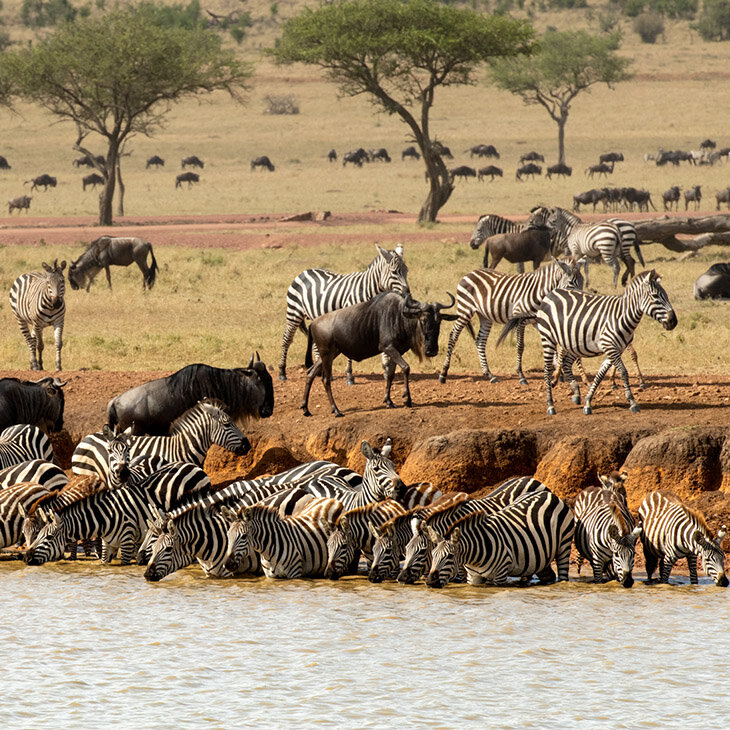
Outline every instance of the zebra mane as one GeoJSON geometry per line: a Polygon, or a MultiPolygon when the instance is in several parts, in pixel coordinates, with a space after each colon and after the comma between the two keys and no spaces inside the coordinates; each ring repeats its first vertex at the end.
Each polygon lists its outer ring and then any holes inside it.
{"type": "MultiPolygon", "coordinates": [[[[97,493],[105,491],[110,491],[108,485],[104,482],[96,475],[73,475],[65,486],[60,491],[49,496],[53,499],[52,503],[49,502],[48,507],[56,511],[63,511],[78,502],[97,493]]],[[[43,506],[40,499],[34,506],[43,506]]]]}
{"type": "Polygon", "coordinates": [[[425,518],[429,520],[435,516],[452,509],[468,501],[469,495],[463,492],[450,492],[443,495],[424,508],[428,513],[425,518]]]}
{"type": "Polygon", "coordinates": [[[657,490],[662,497],[668,501],[676,504],[681,507],[688,517],[689,519],[697,521],[699,528],[704,530],[708,536],[711,534],[704,515],[700,510],[688,506],[673,492],[666,490],[657,490]]]}
{"type": "Polygon", "coordinates": [[[475,523],[491,516],[488,512],[481,510],[471,513],[461,518],[452,524],[446,532],[444,536],[445,539],[449,539],[452,535],[454,530],[458,527],[460,530],[464,527],[468,527],[475,523]]]}
{"type": "Polygon", "coordinates": [[[205,404],[211,405],[221,410],[225,411],[226,407],[224,403],[217,399],[208,398],[201,401],[189,409],[170,424],[169,435],[173,436],[185,431],[190,424],[194,422],[198,415],[203,413],[205,404]]]}
{"type": "Polygon", "coordinates": [[[617,494],[611,490],[603,489],[601,491],[601,497],[611,513],[613,521],[619,529],[620,535],[625,535],[629,532],[621,509],[621,505],[618,503],[617,494]]]}
{"type": "Polygon", "coordinates": [[[391,527],[395,530],[397,530],[404,524],[410,525],[411,519],[416,516],[425,508],[421,507],[417,507],[412,510],[400,515],[398,515],[389,519],[382,524],[379,529],[380,534],[385,534],[391,527]]]}

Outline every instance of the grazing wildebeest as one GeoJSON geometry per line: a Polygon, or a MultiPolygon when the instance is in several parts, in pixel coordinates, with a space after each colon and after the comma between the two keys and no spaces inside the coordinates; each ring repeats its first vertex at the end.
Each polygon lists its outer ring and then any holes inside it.
{"type": "Polygon", "coordinates": [[[531,162],[535,162],[539,161],[544,163],[545,160],[543,155],[535,151],[531,151],[524,154],[520,156],[520,163],[531,162]]]}
{"type": "Polygon", "coordinates": [[[10,215],[14,209],[18,209],[19,213],[24,208],[28,214],[32,196],[23,195],[8,201],[9,211],[10,215]]]}
{"type": "Polygon", "coordinates": [[[253,171],[258,167],[265,168],[272,172],[275,170],[275,166],[266,155],[263,155],[252,159],[250,165],[251,171],[253,171]]]}
{"type": "Polygon", "coordinates": [[[698,300],[705,299],[730,299],[730,263],[715,263],[708,270],[697,279],[694,285],[694,298],[698,300]]]}
{"type": "Polygon", "coordinates": [[[605,199],[605,189],[592,189],[573,196],[573,210],[579,213],[581,204],[584,205],[592,204],[593,208],[593,212],[595,212],[597,204],[605,199]]]}
{"type": "Polygon", "coordinates": [[[371,149],[369,152],[369,156],[371,161],[378,161],[391,162],[391,159],[386,149],[387,148],[380,148],[376,149],[371,149]]]}
{"type": "Polygon", "coordinates": [[[42,174],[30,180],[24,182],[24,184],[32,183],[31,188],[31,192],[41,186],[46,190],[50,187],[56,187],[57,183],[57,178],[52,176],[48,174],[42,174]]]}
{"type": "Polygon", "coordinates": [[[523,176],[529,176],[534,178],[534,175],[542,175],[542,168],[538,165],[531,162],[521,166],[517,169],[515,177],[516,180],[522,181],[523,176]]]}
{"type": "Polygon", "coordinates": [[[181,159],[181,166],[184,170],[187,166],[196,167],[203,169],[204,167],[204,163],[201,159],[194,155],[181,159]]]}
{"type": "Polygon", "coordinates": [[[449,170],[449,175],[452,181],[457,177],[460,177],[467,181],[469,177],[476,177],[477,173],[475,169],[465,165],[463,165],[449,170]]]}
{"type": "Polygon", "coordinates": [[[336,150],[332,147],[327,154],[327,158],[329,162],[333,162],[337,160],[337,154],[336,150]]]}
{"type": "Polygon", "coordinates": [[[229,415],[236,421],[252,418],[267,418],[272,415],[274,407],[273,382],[265,364],[260,360],[257,353],[255,359],[253,354],[246,368],[223,369],[200,363],[188,365],[166,377],[153,380],[126,391],[110,400],[107,407],[107,419],[110,427],[123,431],[131,426],[133,434],[167,435],[171,423],[200,400],[209,397],[222,401],[227,407],[229,415]]]}
{"type": "Polygon", "coordinates": [[[11,167],[7,160],[4,156],[0,155],[0,169],[8,170],[12,168],[11,167]]]}
{"type": "Polygon", "coordinates": [[[550,180],[552,175],[568,177],[572,175],[572,167],[569,166],[563,163],[558,163],[548,167],[546,171],[546,178],[550,180]]]}
{"type": "Polygon", "coordinates": [[[82,183],[83,191],[86,191],[87,186],[91,186],[94,188],[100,184],[104,184],[104,178],[100,175],[96,173],[92,173],[82,178],[82,183]]]}
{"type": "Polygon", "coordinates": [[[404,149],[403,148],[401,155],[403,160],[407,157],[419,160],[421,156],[414,146],[410,146],[404,149]]]}
{"type": "Polygon", "coordinates": [[[662,193],[664,210],[672,210],[672,205],[675,204],[677,211],[680,198],[680,186],[674,185],[662,193]]]}
{"type": "Polygon", "coordinates": [[[55,377],[47,377],[36,381],[25,381],[14,378],[4,378],[0,380],[0,431],[10,426],[18,424],[28,424],[36,426],[47,433],[58,432],[63,428],[64,400],[63,387],[66,383],[55,377]]]}
{"type": "Polygon", "coordinates": [[[161,167],[165,165],[165,160],[158,155],[154,155],[147,159],[146,166],[146,170],[153,166],[157,168],[161,167]]]}
{"type": "Polygon", "coordinates": [[[620,161],[624,161],[623,153],[617,152],[608,152],[610,153],[601,154],[599,157],[599,163],[614,163],[620,161]]]}
{"type": "Polygon", "coordinates": [[[695,206],[695,210],[699,210],[702,195],[701,194],[701,185],[696,185],[689,189],[684,191],[685,205],[685,210],[687,210],[690,202],[694,202],[695,206]]]}
{"type": "Polygon", "coordinates": [[[726,203],[730,211],[730,187],[729,187],[721,191],[717,191],[715,194],[716,200],[716,208],[719,212],[721,203],[726,203]]]}
{"type": "Polygon", "coordinates": [[[340,353],[358,362],[382,353],[387,356],[386,373],[386,385],[384,403],[390,408],[394,407],[390,394],[394,374],[397,365],[403,371],[405,382],[404,392],[405,406],[412,407],[409,383],[410,368],[402,355],[412,349],[420,359],[424,356],[433,357],[438,354],[438,338],[442,320],[455,320],[457,315],[440,312],[456,303],[454,297],[450,293],[451,303],[447,305],[436,303],[419,303],[408,294],[404,297],[394,292],[384,292],[367,301],[327,313],[315,319],[310,325],[307,350],[308,361],[311,361],[312,344],[316,345],[319,357],[309,368],[301,407],[305,416],[312,415],[307,407],[313,379],[320,374],[333,412],[337,417],[344,416],[335,403],[331,388],[332,362],[340,353]]]}
{"type": "Polygon", "coordinates": [[[370,160],[368,153],[364,148],[358,148],[358,149],[349,151],[343,155],[343,168],[349,162],[354,164],[359,167],[362,167],[363,162],[369,162],[370,160]]]}
{"type": "Polygon", "coordinates": [[[614,163],[609,164],[603,163],[598,163],[600,164],[590,166],[585,170],[585,174],[593,179],[595,173],[596,174],[600,175],[602,174],[607,177],[607,175],[613,173],[614,169],[614,163]]]}
{"type": "Polygon", "coordinates": [[[493,144],[478,144],[466,150],[472,158],[475,156],[479,157],[494,158],[499,159],[500,155],[493,144]]]}
{"type": "Polygon", "coordinates": [[[99,165],[103,166],[106,161],[104,156],[102,155],[95,156],[93,157],[88,154],[76,159],[72,163],[74,167],[79,167],[83,166],[88,167],[94,167],[95,165],[99,165]]]}
{"type": "Polygon", "coordinates": [[[674,166],[679,166],[680,161],[687,161],[695,165],[695,161],[691,153],[692,152],[677,150],[668,150],[670,151],[660,150],[656,158],[656,166],[663,166],[671,162],[674,166]]]}
{"type": "Polygon", "coordinates": [[[200,179],[199,174],[189,171],[177,175],[176,180],[175,187],[177,188],[181,187],[183,182],[188,182],[188,187],[192,187],[192,183],[198,183],[200,179]]]}
{"type": "Polygon", "coordinates": [[[477,178],[480,182],[485,176],[490,176],[492,182],[496,176],[503,177],[503,170],[495,165],[490,165],[485,167],[479,168],[477,174],[477,178]]]}
{"type": "Polygon", "coordinates": [[[68,274],[69,283],[74,291],[83,288],[88,292],[95,277],[101,270],[105,270],[109,288],[111,290],[110,265],[127,266],[133,263],[137,264],[143,274],[143,290],[154,286],[158,266],[150,243],[138,237],[117,237],[103,236],[90,243],[82,255],[75,261],[71,263],[68,274]],[[148,252],[151,258],[151,266],[147,266],[147,258],[148,252]]]}

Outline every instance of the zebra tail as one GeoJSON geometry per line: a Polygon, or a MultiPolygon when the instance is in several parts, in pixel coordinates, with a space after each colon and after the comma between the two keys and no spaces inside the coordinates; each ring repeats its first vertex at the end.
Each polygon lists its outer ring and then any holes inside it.
{"type": "Polygon", "coordinates": [[[313,363],[312,350],[313,338],[311,332],[311,327],[306,329],[307,337],[307,345],[305,357],[305,367],[308,369],[312,367],[313,363]]]}
{"type": "Polygon", "coordinates": [[[638,238],[634,242],[634,248],[638,259],[641,265],[645,268],[645,262],[640,248],[640,244],[638,238]]]}
{"type": "Polygon", "coordinates": [[[507,336],[521,324],[535,322],[537,318],[535,314],[530,314],[510,319],[504,327],[497,341],[496,346],[500,346],[507,336]]]}
{"type": "Polygon", "coordinates": [[[152,262],[148,275],[147,280],[147,286],[150,290],[153,287],[156,279],[156,274],[159,268],[155,258],[153,250],[150,244],[150,254],[152,262]]]}

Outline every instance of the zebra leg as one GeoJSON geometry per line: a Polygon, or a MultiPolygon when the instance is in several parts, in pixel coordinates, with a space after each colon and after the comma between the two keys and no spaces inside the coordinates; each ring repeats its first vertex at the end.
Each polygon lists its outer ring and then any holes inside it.
{"type": "Polygon", "coordinates": [[[642,541],[643,551],[645,558],[645,565],[647,576],[646,584],[651,584],[656,581],[652,577],[658,565],[658,558],[657,556],[646,542],[647,541],[642,541]]]}
{"type": "Polygon", "coordinates": [[[690,554],[686,557],[690,576],[690,583],[694,585],[694,584],[698,584],[697,559],[697,554],[690,554]]]}
{"type": "Polygon", "coordinates": [[[593,583],[603,583],[603,562],[595,556],[591,559],[591,564],[593,575],[593,583]]]}
{"type": "Polygon", "coordinates": [[[575,360],[575,357],[565,352],[563,360],[563,369],[568,381],[570,387],[572,391],[572,401],[577,405],[579,405],[581,401],[580,387],[573,373],[572,367],[575,360]]]}
{"type": "Polygon", "coordinates": [[[44,346],[42,333],[42,329],[39,327],[34,327],[34,336],[36,352],[37,369],[43,370],[43,352],[44,346]]]}
{"type": "Polygon", "coordinates": [[[480,326],[476,341],[476,346],[483,376],[488,377],[491,383],[498,383],[498,378],[492,374],[489,368],[486,357],[486,343],[490,333],[492,325],[490,320],[480,318],[480,326]]]}
{"type": "MultiPolygon", "coordinates": [[[[677,559],[677,556],[672,556],[664,555],[661,561],[660,570],[661,568],[660,579],[660,583],[668,583],[670,574],[677,559]]],[[[696,565],[695,567],[695,576],[696,574],[696,565]]]]}
{"type": "Polygon", "coordinates": [[[525,324],[523,320],[518,326],[516,334],[517,346],[517,360],[516,371],[519,377],[519,383],[523,386],[528,384],[522,368],[522,361],[524,349],[524,342],[525,324]]]}
{"type": "Polygon", "coordinates": [[[18,322],[21,332],[27,343],[30,353],[30,370],[37,370],[41,369],[38,364],[35,335],[30,330],[26,322],[18,320],[18,322]]]}
{"type": "Polygon", "coordinates": [[[62,371],[61,358],[61,352],[63,344],[63,322],[62,322],[54,328],[54,336],[56,356],[56,371],[62,371]]]}
{"type": "Polygon", "coordinates": [[[632,391],[630,389],[628,372],[619,354],[614,359],[614,367],[618,370],[621,375],[624,386],[625,396],[630,405],[630,411],[634,413],[640,412],[640,407],[633,397],[632,391]]]}
{"type": "Polygon", "coordinates": [[[607,357],[602,364],[596,375],[586,396],[585,402],[583,410],[584,414],[588,415],[592,414],[591,401],[595,392],[611,364],[611,359],[607,357]]]}
{"type": "Polygon", "coordinates": [[[348,358],[347,361],[346,369],[345,373],[346,377],[346,385],[354,385],[355,383],[352,367],[352,360],[348,358]]]}
{"type": "MultiPolygon", "coordinates": [[[[556,573],[549,564],[543,569],[536,574],[540,584],[550,584],[555,582],[556,578],[556,573]]],[[[531,576],[523,576],[528,584],[530,582],[531,576]]],[[[560,578],[560,580],[567,580],[567,570],[565,578],[560,578]]]]}
{"type": "Polygon", "coordinates": [[[282,352],[279,364],[279,380],[283,381],[287,379],[286,374],[286,367],[288,350],[292,342],[297,329],[303,324],[303,318],[299,318],[296,320],[289,320],[288,318],[282,342],[282,352]]]}
{"type": "Polygon", "coordinates": [[[449,336],[449,338],[446,356],[439,378],[440,383],[445,383],[449,368],[453,351],[457,341],[463,329],[473,314],[473,312],[469,312],[467,317],[466,313],[460,315],[458,319],[455,321],[449,336]]]}
{"type": "Polygon", "coordinates": [[[618,282],[618,278],[620,271],[620,266],[619,261],[617,257],[612,257],[606,261],[612,270],[613,274],[613,287],[616,288],[618,282]]]}
{"type": "Polygon", "coordinates": [[[555,415],[556,413],[553,400],[552,389],[553,360],[555,356],[555,350],[552,346],[548,346],[543,341],[544,367],[544,377],[546,388],[547,410],[547,415],[555,415]]]}
{"type": "Polygon", "coordinates": [[[129,525],[125,530],[121,538],[119,547],[120,555],[121,565],[130,565],[136,553],[139,543],[137,539],[136,531],[133,525],[129,525]]]}

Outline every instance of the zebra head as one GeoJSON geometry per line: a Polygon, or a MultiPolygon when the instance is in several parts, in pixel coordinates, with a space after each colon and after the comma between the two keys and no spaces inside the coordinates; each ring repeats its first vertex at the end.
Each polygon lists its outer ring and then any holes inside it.
{"type": "Polygon", "coordinates": [[[194,558],[183,555],[182,542],[174,520],[168,519],[163,524],[161,528],[154,527],[150,523],[150,530],[156,532],[156,537],[152,545],[150,557],[144,576],[147,581],[156,582],[192,562],[194,558]]]}
{"type": "Polygon", "coordinates": [[[403,254],[403,247],[399,244],[394,251],[390,251],[383,248],[376,244],[379,255],[373,263],[377,267],[378,281],[378,285],[381,291],[394,291],[404,296],[410,291],[407,280],[408,268],[404,261],[403,254]]]}
{"type": "Polygon", "coordinates": [[[388,438],[381,450],[374,448],[364,439],[361,444],[361,453],[367,458],[363,474],[363,491],[368,497],[367,502],[381,501],[387,498],[392,498],[395,493],[403,487],[403,483],[395,469],[393,461],[389,458],[392,448],[392,440],[388,438]]]}
{"type": "Polygon", "coordinates": [[[24,505],[21,502],[18,506],[18,512],[22,519],[21,527],[21,531],[26,546],[30,546],[35,540],[42,527],[47,523],[48,519],[45,514],[42,507],[39,506],[30,512],[25,509],[24,505]]]}
{"type": "Polygon", "coordinates": [[[641,524],[637,525],[629,534],[623,535],[616,524],[609,525],[608,533],[610,542],[612,563],[617,580],[623,587],[630,588],[634,582],[632,575],[634,564],[636,542],[642,531],[641,524]]]}
{"type": "Polygon", "coordinates": [[[221,509],[221,516],[228,522],[227,539],[227,549],[225,557],[225,568],[232,573],[238,572],[246,560],[250,564],[256,560],[255,552],[251,540],[252,522],[253,512],[249,507],[245,507],[238,512],[224,505],[221,509]]]}
{"type": "Polygon", "coordinates": [[[552,228],[551,222],[554,222],[554,209],[545,206],[539,205],[534,207],[530,211],[530,216],[526,225],[526,227],[535,228],[552,228]]]}
{"type": "Polygon", "coordinates": [[[643,272],[634,278],[627,287],[627,291],[635,282],[639,290],[640,306],[642,312],[658,321],[667,330],[673,330],[677,325],[677,317],[666,292],[661,285],[661,278],[654,269],[647,272],[643,272]]]}
{"type": "Polygon", "coordinates": [[[130,450],[132,442],[132,435],[126,432],[116,433],[107,425],[104,425],[102,433],[107,442],[108,459],[109,473],[108,484],[111,489],[118,489],[126,485],[130,476],[129,462],[130,464],[130,450]]]}
{"type": "Polygon", "coordinates": [[[723,587],[727,587],[729,582],[725,572],[725,555],[722,549],[722,542],[726,534],[726,527],[724,524],[718,532],[717,537],[713,540],[708,539],[701,530],[696,530],[694,534],[694,539],[697,551],[701,556],[705,573],[714,581],[717,586],[723,587]]]}
{"type": "Polygon", "coordinates": [[[150,558],[153,544],[162,532],[163,527],[167,519],[166,514],[159,509],[156,505],[148,502],[148,510],[150,514],[154,515],[154,519],[148,518],[147,521],[148,530],[145,534],[136,554],[136,563],[139,565],[147,565],[150,558]]]}
{"type": "Polygon", "coordinates": [[[459,577],[461,566],[460,550],[461,530],[458,526],[454,526],[448,538],[439,538],[435,531],[433,538],[437,543],[433,549],[430,570],[426,578],[426,585],[433,588],[441,588],[451,581],[453,581],[459,577]]]}
{"type": "Polygon", "coordinates": [[[216,444],[238,456],[243,456],[251,450],[251,444],[247,438],[225,411],[222,403],[218,401],[202,400],[200,404],[204,414],[210,424],[210,433],[212,443],[216,444]]]}
{"type": "Polygon", "coordinates": [[[320,519],[320,525],[328,536],[327,543],[328,560],[324,575],[327,579],[336,580],[347,572],[355,558],[356,550],[355,537],[353,533],[347,516],[343,515],[335,526],[324,519],[320,519]]]}
{"type": "Polygon", "coordinates": [[[581,262],[574,259],[563,261],[559,259],[554,259],[561,270],[561,276],[555,288],[578,290],[582,290],[584,286],[584,278],[580,270],[581,262]]]}
{"type": "Polygon", "coordinates": [[[45,298],[51,305],[54,309],[60,306],[63,302],[65,291],[65,279],[63,273],[66,263],[65,259],[59,266],[57,258],[52,266],[42,261],[42,267],[46,273],[45,278],[45,298]]]}
{"type": "Polygon", "coordinates": [[[423,576],[427,568],[427,561],[431,556],[435,544],[434,537],[437,537],[432,529],[428,528],[425,520],[415,517],[411,520],[412,537],[405,547],[405,558],[403,568],[396,579],[401,583],[411,584],[423,576]]]}
{"type": "Polygon", "coordinates": [[[399,565],[399,551],[396,544],[396,529],[392,520],[383,524],[378,530],[370,521],[368,527],[373,539],[373,559],[368,577],[369,582],[378,583],[398,572],[399,565]]]}
{"type": "Polygon", "coordinates": [[[62,559],[67,542],[66,533],[66,526],[63,518],[56,513],[52,513],[50,516],[46,516],[47,521],[38,533],[34,540],[29,545],[24,556],[25,563],[29,565],[41,565],[45,563],[62,559]]]}
{"type": "Polygon", "coordinates": [[[489,214],[480,217],[472,234],[469,244],[471,249],[477,250],[486,239],[495,232],[494,229],[492,218],[489,214]]]}

